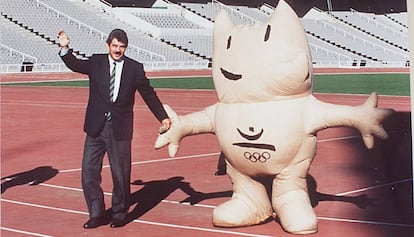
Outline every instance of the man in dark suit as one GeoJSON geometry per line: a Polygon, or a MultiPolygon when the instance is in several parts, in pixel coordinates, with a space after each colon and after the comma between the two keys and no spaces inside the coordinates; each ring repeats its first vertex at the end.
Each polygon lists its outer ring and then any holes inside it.
{"type": "Polygon", "coordinates": [[[160,101],[145,75],[142,64],[124,55],[128,42],[127,34],[123,30],[115,29],[110,33],[106,42],[108,47],[108,54],[95,54],[86,60],[81,60],[75,57],[69,47],[69,38],[63,30],[58,33],[58,42],[61,48],[59,55],[70,70],[89,75],[89,96],[84,125],[84,130],[86,134],[82,164],[82,186],[88,209],[90,218],[83,227],[88,229],[111,223],[112,228],[124,226],[127,222],[126,216],[129,208],[131,164],[131,142],[133,135],[133,108],[135,100],[135,94],[137,90],[154,115],[162,124],[165,131],[169,129],[171,122],[160,101]],[[113,180],[112,205],[112,221],[105,213],[104,195],[101,186],[101,173],[103,158],[106,151],[108,156],[113,180]]]}

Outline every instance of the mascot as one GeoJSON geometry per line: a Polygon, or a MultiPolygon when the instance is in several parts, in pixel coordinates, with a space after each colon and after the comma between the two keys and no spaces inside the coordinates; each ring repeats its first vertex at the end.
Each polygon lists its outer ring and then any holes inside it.
{"type": "Polygon", "coordinates": [[[388,135],[381,125],[384,119],[391,114],[392,110],[377,108],[377,95],[372,93],[364,104],[357,106],[336,105],[320,101],[312,95],[312,63],[306,35],[297,15],[285,1],[280,0],[270,19],[263,24],[247,25],[234,25],[224,10],[220,12],[215,20],[213,42],[213,78],[218,102],[200,111],[184,115],[177,115],[169,106],[165,106],[173,122],[170,130],[159,135],[155,143],[155,149],[168,145],[169,155],[173,157],[177,153],[181,139],[186,136],[204,133],[215,133],[221,148],[226,157],[227,173],[232,182],[233,194],[230,200],[218,206],[213,213],[213,225],[223,227],[235,227],[255,225],[263,222],[274,214],[278,216],[280,223],[285,231],[296,234],[308,234],[317,232],[317,218],[310,202],[306,182],[306,177],[317,148],[317,132],[330,127],[344,126],[355,127],[361,132],[364,143],[370,149],[374,144],[374,136],[385,139],[388,135]],[[267,190],[264,180],[271,180],[271,190],[267,190]]]}

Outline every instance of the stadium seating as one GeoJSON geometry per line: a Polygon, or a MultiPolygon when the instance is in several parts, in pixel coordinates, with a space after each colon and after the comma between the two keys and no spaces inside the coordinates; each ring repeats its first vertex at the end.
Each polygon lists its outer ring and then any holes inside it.
{"type": "MultiPolygon", "coordinates": [[[[162,4],[161,8],[138,9],[106,8],[95,4],[99,1],[77,0],[3,0],[1,10],[0,46],[2,72],[5,65],[18,65],[25,61],[35,62],[35,66],[41,63],[42,69],[62,70],[62,67],[44,67],[49,64],[62,64],[57,53],[56,33],[62,28],[71,36],[71,46],[79,57],[87,57],[94,53],[107,52],[105,41],[108,33],[115,28],[126,29],[130,40],[127,55],[144,63],[147,70],[197,68],[207,68],[212,59],[212,27],[215,17],[220,10],[225,9],[235,24],[252,24],[266,21],[274,9],[266,4],[259,9],[245,6],[227,5],[215,0],[204,4],[183,2],[176,4],[167,1],[159,0],[153,5],[162,4]],[[141,28],[139,24],[133,24],[134,19],[148,23],[157,33],[141,28]],[[200,19],[212,23],[208,26],[199,23],[200,19]],[[124,20],[120,14],[127,15],[129,20],[124,20]]],[[[335,11],[328,14],[317,9],[312,9],[301,19],[307,34],[313,60],[314,67],[327,67],[360,66],[381,66],[404,67],[409,60],[408,45],[408,18],[406,13],[396,13],[380,15],[352,10],[343,12],[335,11]]]]}
{"type": "Polygon", "coordinates": [[[148,12],[150,13],[136,13],[132,14],[158,27],[163,28],[172,28],[177,29],[175,28],[181,29],[179,28],[198,29],[202,27],[188,20],[182,16],[172,13],[163,13],[159,14],[148,12]]]}
{"type": "Polygon", "coordinates": [[[335,11],[331,13],[331,14],[349,25],[358,29],[374,37],[393,45],[393,46],[408,50],[408,40],[407,29],[394,23],[390,21],[384,16],[379,15],[379,16],[372,13],[361,13],[354,10],[349,11],[351,12],[341,12],[335,11]]]}
{"type": "Polygon", "coordinates": [[[316,19],[303,19],[303,23],[307,31],[324,40],[327,42],[331,42],[338,47],[343,47],[350,51],[374,61],[398,61],[402,60],[404,61],[408,59],[408,54],[404,54],[404,51],[397,48],[394,48],[375,38],[362,34],[362,32],[358,31],[339,22],[335,24],[329,22],[316,19]],[[343,28],[347,27],[347,29],[343,28]]]}
{"type": "Polygon", "coordinates": [[[405,31],[408,31],[408,13],[406,12],[400,12],[402,13],[398,13],[384,14],[384,16],[395,22],[399,25],[403,26],[403,29],[405,29],[405,31]]]}
{"type": "Polygon", "coordinates": [[[56,52],[57,47],[51,43],[43,40],[13,23],[1,17],[0,22],[1,28],[1,32],[0,37],[2,46],[2,52],[7,52],[6,55],[13,51],[11,57],[5,56],[1,58],[1,63],[4,64],[20,63],[24,61],[29,61],[35,63],[60,63],[61,61],[56,52]],[[17,56],[18,60],[15,60],[17,56]]]}

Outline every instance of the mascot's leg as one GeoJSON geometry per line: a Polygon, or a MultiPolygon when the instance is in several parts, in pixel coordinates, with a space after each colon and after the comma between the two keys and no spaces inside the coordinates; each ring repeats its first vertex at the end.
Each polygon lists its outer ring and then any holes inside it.
{"type": "Polygon", "coordinates": [[[215,226],[226,227],[235,227],[255,225],[260,223],[272,216],[272,207],[266,190],[263,184],[240,173],[236,170],[227,162],[227,173],[231,179],[233,184],[233,194],[231,200],[228,201],[218,206],[213,213],[213,223],[215,226]]]}
{"type": "Polygon", "coordinates": [[[275,211],[279,218],[281,224],[285,231],[295,234],[309,234],[317,232],[317,218],[312,207],[307,190],[306,178],[308,169],[312,160],[310,159],[303,161],[300,163],[286,169],[276,176],[273,182],[272,199],[272,204],[275,211]]]}

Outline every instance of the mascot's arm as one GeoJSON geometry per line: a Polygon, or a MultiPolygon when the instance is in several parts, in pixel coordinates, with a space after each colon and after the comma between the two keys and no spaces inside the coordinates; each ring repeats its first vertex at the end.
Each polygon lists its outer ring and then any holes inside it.
{"type": "Polygon", "coordinates": [[[166,111],[170,118],[172,122],[171,128],[166,132],[162,134],[159,134],[154,146],[157,149],[168,145],[169,155],[174,158],[178,150],[181,139],[188,135],[192,135],[204,133],[214,133],[215,131],[214,120],[216,107],[216,103],[200,111],[185,115],[177,115],[168,105],[164,105],[166,111]]]}
{"type": "Polygon", "coordinates": [[[311,97],[313,105],[308,107],[313,111],[309,111],[312,115],[309,121],[310,123],[312,133],[316,133],[317,131],[331,127],[344,126],[355,127],[361,132],[364,143],[370,150],[374,145],[374,136],[384,139],[388,138],[388,135],[381,124],[384,120],[394,112],[392,109],[383,109],[377,108],[377,103],[378,97],[376,93],[372,93],[364,104],[358,106],[336,105],[322,102],[313,97],[311,97]]]}

